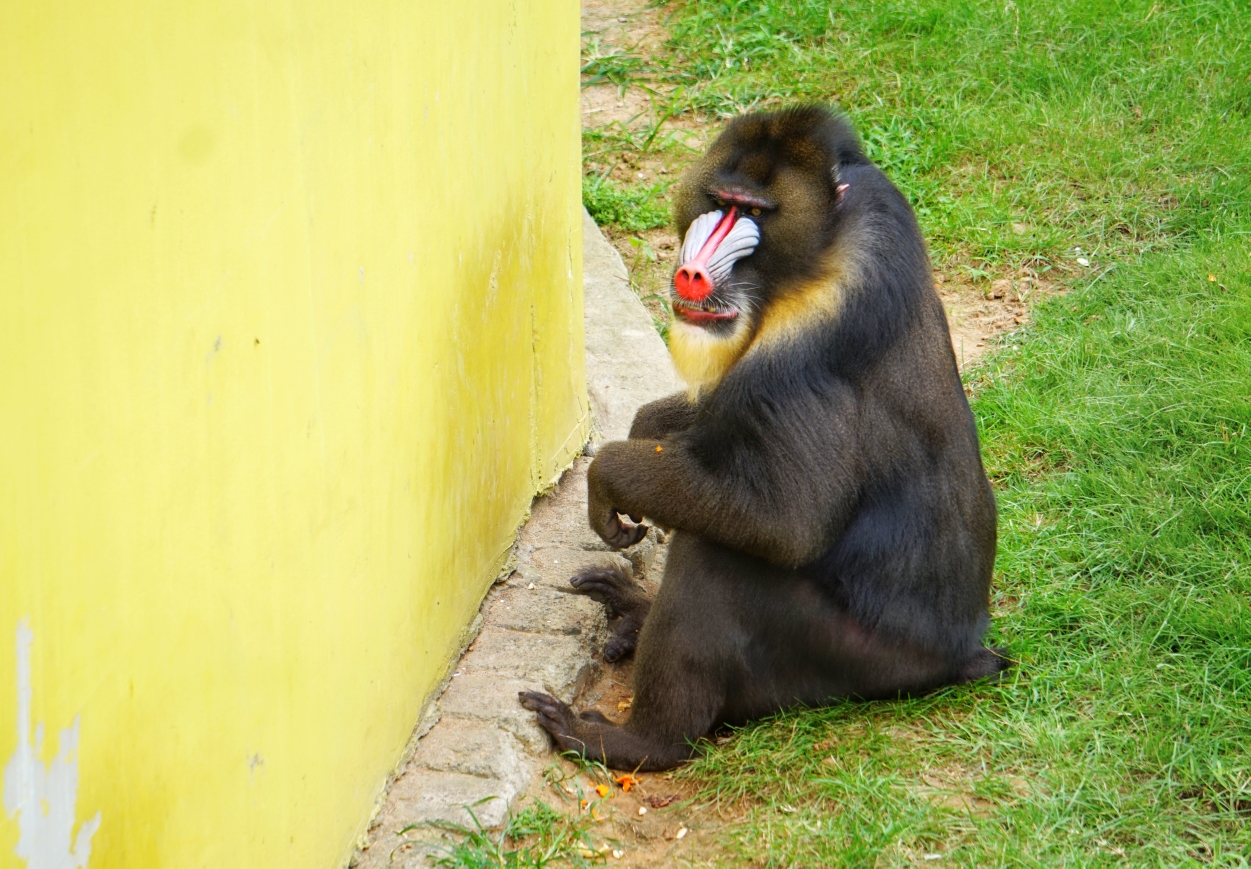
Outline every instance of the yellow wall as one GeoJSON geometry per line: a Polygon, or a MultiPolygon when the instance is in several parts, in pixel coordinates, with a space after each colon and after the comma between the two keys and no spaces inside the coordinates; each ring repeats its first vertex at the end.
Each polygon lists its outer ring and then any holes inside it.
{"type": "MultiPolygon", "coordinates": [[[[89,867],[300,867],[340,867],[503,556],[535,490],[549,483],[582,444],[588,422],[582,365],[577,3],[573,0],[313,0],[309,2],[0,0],[0,688],[0,769],[18,770],[18,625],[31,629],[31,720],[45,727],[38,768],[53,762],[62,730],[81,720],[74,830],[100,812],[89,867]]],[[[19,816],[0,810],[0,867],[18,867],[19,816]]],[[[6,777],[6,800],[22,790],[6,777]]]]}

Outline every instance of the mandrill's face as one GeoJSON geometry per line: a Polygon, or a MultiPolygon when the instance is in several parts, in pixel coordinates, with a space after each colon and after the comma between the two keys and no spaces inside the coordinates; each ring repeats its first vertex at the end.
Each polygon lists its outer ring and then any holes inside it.
{"type": "Polygon", "coordinates": [[[703,213],[692,221],[685,235],[678,267],[673,278],[672,305],[675,317],[695,326],[732,331],[747,306],[747,287],[734,281],[736,263],[754,253],[760,241],[759,225],[751,218],[762,213],[761,206],[747,203],[725,191],[717,191],[716,209],[703,213]]]}
{"type": "Polygon", "coordinates": [[[675,219],[684,241],[670,291],[673,314],[670,330],[670,350],[681,373],[694,388],[714,384],[751,344],[773,302],[818,275],[824,261],[822,256],[837,228],[836,210],[841,194],[833,171],[838,159],[805,131],[796,132],[786,117],[745,117],[732,123],[701,160],[684,176],[675,196],[675,219]]]}
{"type": "Polygon", "coordinates": [[[758,284],[747,278],[743,262],[749,259],[760,244],[760,226],[753,218],[762,214],[761,206],[726,195],[718,195],[702,206],[714,206],[694,217],[686,230],[671,289],[673,318],[669,331],[669,347],[676,366],[695,393],[703,386],[714,385],[749,345],[758,284]]]}

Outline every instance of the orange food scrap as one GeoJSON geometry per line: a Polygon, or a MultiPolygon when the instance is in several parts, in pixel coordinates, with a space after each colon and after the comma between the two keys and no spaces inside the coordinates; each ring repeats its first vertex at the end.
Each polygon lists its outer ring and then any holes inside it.
{"type": "Polygon", "coordinates": [[[658,446],[654,449],[656,453],[660,453],[664,450],[662,446],[658,446]]]}
{"type": "Polygon", "coordinates": [[[601,785],[596,785],[595,789],[601,798],[609,796],[610,789],[607,785],[599,784],[601,785]]]}
{"type": "Polygon", "coordinates": [[[632,774],[627,773],[612,779],[621,786],[623,792],[629,792],[630,789],[641,784],[640,780],[632,774]]]}

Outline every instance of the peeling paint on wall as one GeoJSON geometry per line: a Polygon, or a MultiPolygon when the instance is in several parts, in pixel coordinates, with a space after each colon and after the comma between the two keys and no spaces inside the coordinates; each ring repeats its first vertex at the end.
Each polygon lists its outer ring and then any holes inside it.
{"type": "Polygon", "coordinates": [[[43,743],[43,722],[36,724],[32,740],[31,714],[32,710],[31,649],[34,634],[24,618],[17,624],[17,716],[18,746],[4,769],[3,802],[9,817],[18,816],[19,838],[15,848],[16,854],[25,860],[29,869],[85,869],[91,853],[91,840],[101,823],[100,812],[81,825],[71,847],[71,838],[75,821],[78,780],[77,752],[80,720],[77,715],[72,724],[60,732],[58,754],[46,767],[39,758],[43,743]]]}

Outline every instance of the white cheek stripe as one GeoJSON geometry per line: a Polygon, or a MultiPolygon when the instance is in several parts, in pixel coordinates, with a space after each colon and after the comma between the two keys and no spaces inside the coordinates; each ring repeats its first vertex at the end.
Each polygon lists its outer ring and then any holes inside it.
{"type": "Polygon", "coordinates": [[[734,263],[754,252],[759,242],[759,230],[755,223],[749,219],[739,218],[734,224],[729,233],[713,253],[707,266],[712,277],[714,286],[720,285],[729,275],[734,263]]]}
{"type": "MultiPolygon", "coordinates": [[[[728,276],[735,262],[752,253],[759,244],[759,229],[753,220],[739,217],[735,222],[730,231],[713,253],[707,264],[714,284],[718,284],[728,276]]],[[[681,251],[679,267],[697,256],[722,219],[723,213],[718,210],[703,214],[694,220],[688,228],[681,251]]]]}
{"type": "Polygon", "coordinates": [[[696,256],[711,235],[723,216],[722,212],[718,210],[703,214],[694,220],[688,228],[682,247],[679,266],[684,264],[696,256]]]}

